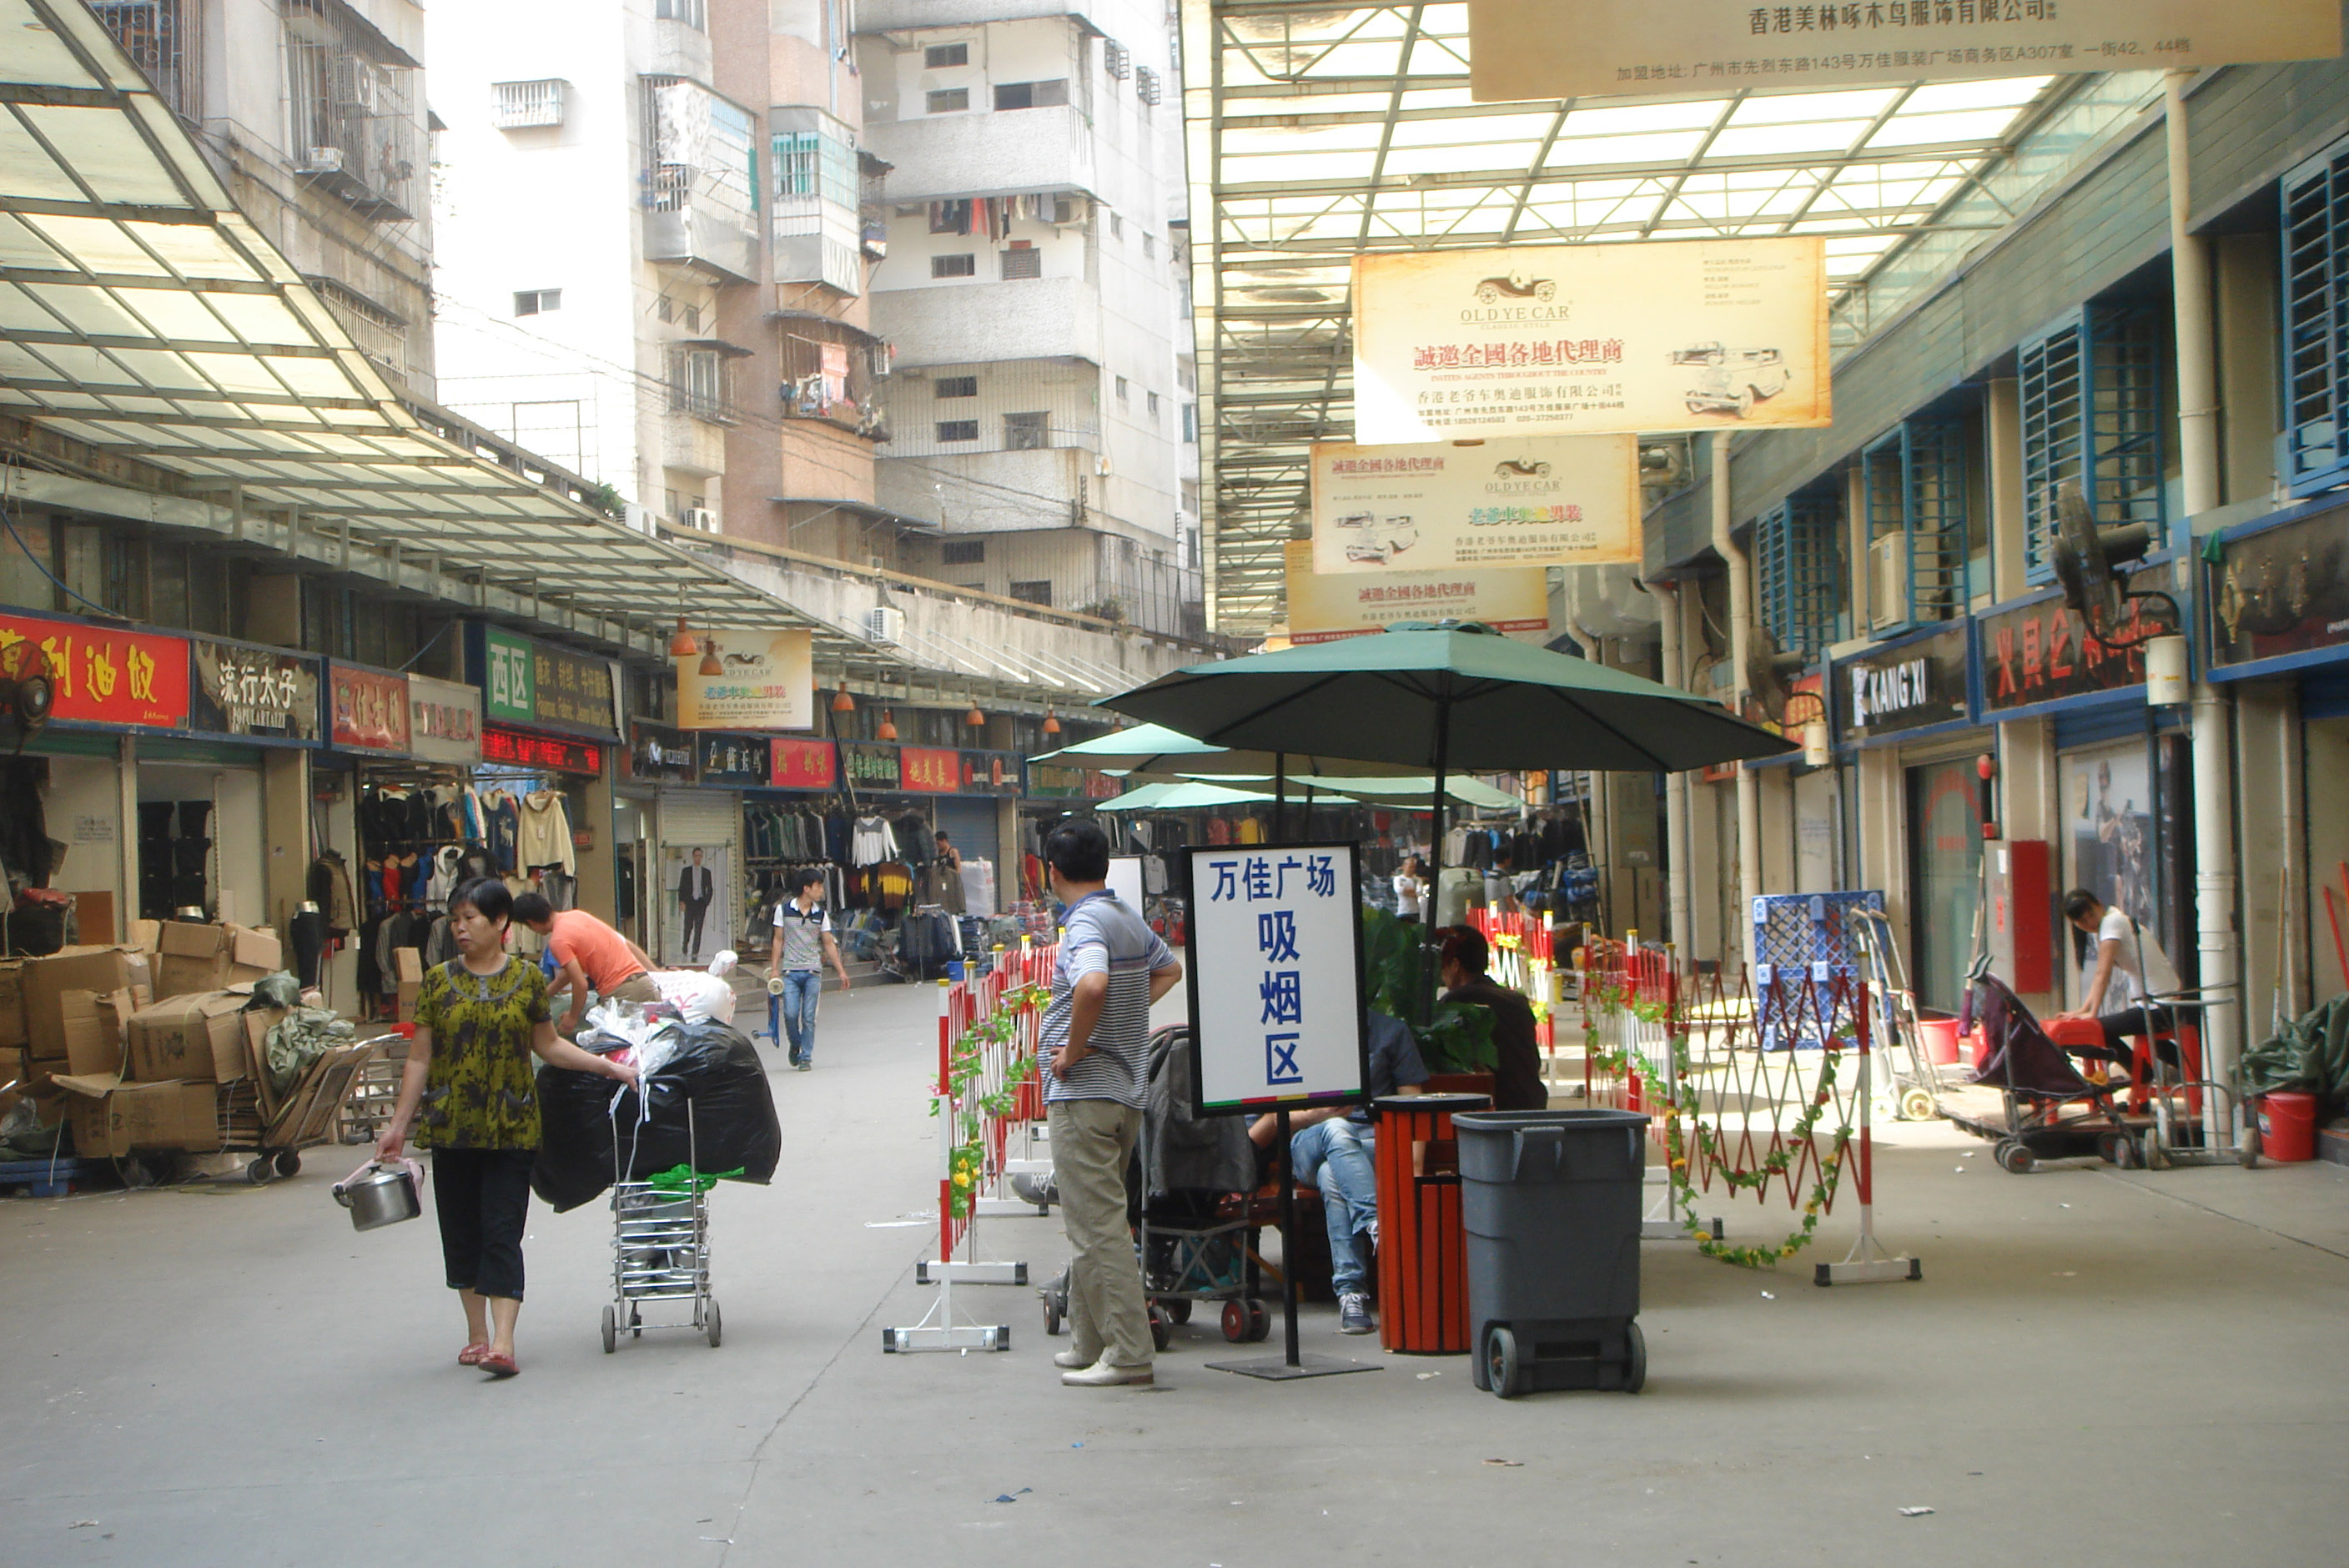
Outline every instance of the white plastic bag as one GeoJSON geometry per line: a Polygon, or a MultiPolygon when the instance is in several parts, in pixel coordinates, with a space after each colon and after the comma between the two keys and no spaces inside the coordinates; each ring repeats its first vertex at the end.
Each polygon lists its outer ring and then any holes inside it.
{"type": "Polygon", "coordinates": [[[685,1018],[732,1024],[737,995],[730,983],[715,974],[697,970],[654,971],[649,976],[666,1002],[677,1007],[685,1018]]]}

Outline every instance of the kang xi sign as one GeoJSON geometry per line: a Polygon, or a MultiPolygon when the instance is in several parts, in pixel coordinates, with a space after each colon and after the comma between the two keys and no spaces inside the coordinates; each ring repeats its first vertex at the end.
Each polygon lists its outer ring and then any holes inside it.
{"type": "Polygon", "coordinates": [[[1837,725],[1844,738],[1857,741],[1964,719],[1969,716],[1967,625],[1960,621],[1929,635],[1912,638],[1837,665],[1832,681],[1837,725]]]}

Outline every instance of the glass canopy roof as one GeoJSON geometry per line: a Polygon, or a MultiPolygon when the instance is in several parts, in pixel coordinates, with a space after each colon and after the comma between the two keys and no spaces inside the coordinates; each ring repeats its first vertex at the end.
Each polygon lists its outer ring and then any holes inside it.
{"type": "Polygon", "coordinates": [[[1465,4],[1341,5],[1297,0],[1185,0],[1185,72],[1203,425],[1208,443],[1212,610],[1219,630],[1258,633],[1283,616],[1283,543],[1307,525],[1307,449],[1313,440],[1351,438],[1349,265],[1358,253],[1416,249],[1787,234],[1822,235],[1835,288],[1848,291],[1909,238],[1956,227],[1999,228],[2021,209],[1967,201],[2027,130],[2090,78],[2045,77],[1819,90],[1751,89],[1658,98],[1477,104],[1470,97],[1465,4]]]}
{"type": "Polygon", "coordinates": [[[357,552],[431,562],[442,591],[488,603],[493,589],[515,594],[547,619],[607,640],[650,648],[667,641],[659,627],[681,610],[714,625],[811,627],[823,657],[895,666],[905,657],[805,614],[696,555],[620,524],[581,503],[573,482],[427,427],[378,375],[295,270],[235,207],[183,129],[100,24],[77,0],[0,0],[0,407],[101,450],[149,464],[252,515],[287,517],[357,552]]]}

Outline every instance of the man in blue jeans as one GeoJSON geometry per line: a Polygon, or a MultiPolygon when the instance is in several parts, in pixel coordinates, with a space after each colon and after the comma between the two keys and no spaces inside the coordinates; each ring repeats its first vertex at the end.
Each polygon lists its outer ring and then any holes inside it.
{"type": "MultiPolygon", "coordinates": [[[[1292,1112],[1290,1154],[1296,1182],[1317,1187],[1321,1193],[1332,1260],[1332,1284],[1339,1300],[1340,1333],[1366,1335],[1374,1329],[1368,1296],[1369,1248],[1377,1245],[1378,1227],[1374,1155],[1376,1129],[1368,1109],[1340,1107],[1292,1112]]],[[[1429,1076],[1408,1026],[1373,1008],[1369,1014],[1370,1087],[1373,1097],[1418,1095],[1429,1076]]],[[[1251,1123],[1250,1137],[1260,1147],[1268,1147],[1278,1131],[1278,1116],[1267,1115],[1251,1123]]]]}
{"type": "Polygon", "coordinates": [[[827,926],[821,901],[822,872],[811,867],[794,872],[792,896],[778,903],[773,917],[775,938],[770,959],[783,985],[781,1008],[788,1038],[790,1063],[800,1071],[812,1069],[818,997],[822,987],[822,965],[827,960],[833,967],[844,994],[851,985],[835,938],[827,926]]]}

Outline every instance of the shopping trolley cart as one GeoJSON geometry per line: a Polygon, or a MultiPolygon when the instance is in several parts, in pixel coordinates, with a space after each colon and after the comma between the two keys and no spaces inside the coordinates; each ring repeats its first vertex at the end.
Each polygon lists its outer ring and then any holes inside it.
{"type": "MultiPolygon", "coordinates": [[[[704,1334],[713,1349],[721,1342],[721,1312],[710,1288],[709,1190],[716,1179],[700,1174],[691,1101],[687,1106],[689,1160],[681,1177],[633,1181],[616,1180],[612,1186],[614,1301],[601,1311],[601,1339],[605,1354],[616,1351],[621,1334],[639,1338],[646,1328],[688,1328],[704,1334]],[[646,1303],[690,1302],[689,1321],[646,1323],[641,1315],[646,1303]]],[[[614,1119],[615,1178],[627,1171],[620,1156],[621,1128],[614,1119]]]]}

